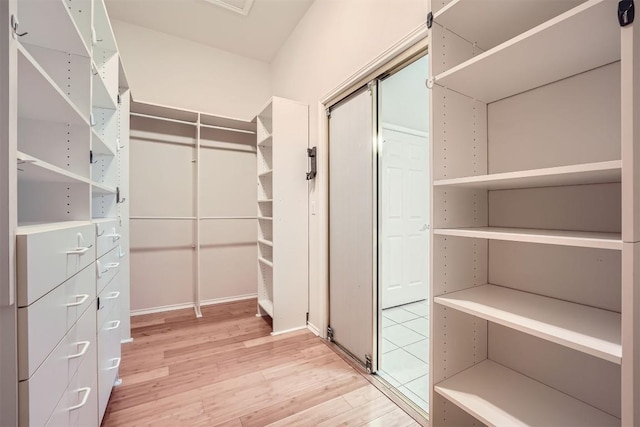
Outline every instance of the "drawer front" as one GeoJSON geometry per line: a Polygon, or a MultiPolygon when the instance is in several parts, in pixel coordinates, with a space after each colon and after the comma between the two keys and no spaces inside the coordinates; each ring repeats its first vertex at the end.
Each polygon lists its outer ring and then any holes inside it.
{"type": "Polygon", "coordinates": [[[109,316],[112,312],[114,307],[120,299],[121,294],[120,287],[120,274],[117,272],[110,282],[99,295],[97,307],[98,312],[97,315],[97,327],[101,328],[109,316]]]}
{"type": "Polygon", "coordinates": [[[78,272],[86,267],[95,260],[95,227],[91,224],[82,226],[64,229],[17,235],[17,270],[18,306],[23,307],[28,306],[78,272]]]}
{"type": "Polygon", "coordinates": [[[48,427],[87,427],[99,425],[97,412],[98,408],[98,402],[96,366],[96,347],[94,346],[87,355],[87,359],[83,362],[75,376],[71,380],[63,395],[46,425],[48,427]]]}
{"type": "Polygon", "coordinates": [[[100,294],[118,272],[119,270],[121,256],[120,247],[116,247],[96,261],[97,290],[97,294],[100,294]]]}
{"type": "Polygon", "coordinates": [[[30,379],[19,382],[19,409],[20,425],[31,426],[41,426],[46,424],[71,380],[84,362],[95,357],[96,345],[95,333],[96,329],[96,306],[92,304],[36,371],[30,379]]]}
{"type": "Polygon", "coordinates": [[[118,246],[121,238],[119,221],[117,219],[113,221],[96,223],[96,245],[97,257],[100,257],[110,251],[117,246],[118,246]]]}
{"type": "Polygon", "coordinates": [[[36,370],[87,309],[90,305],[95,304],[95,292],[96,288],[94,268],[91,264],[84,269],[31,305],[18,310],[19,380],[25,380],[32,376],[36,370]]]}
{"type": "Polygon", "coordinates": [[[102,420],[114,383],[118,376],[119,367],[121,359],[121,337],[119,311],[116,304],[113,310],[98,333],[98,372],[99,402],[99,414],[100,420],[102,420]]]}

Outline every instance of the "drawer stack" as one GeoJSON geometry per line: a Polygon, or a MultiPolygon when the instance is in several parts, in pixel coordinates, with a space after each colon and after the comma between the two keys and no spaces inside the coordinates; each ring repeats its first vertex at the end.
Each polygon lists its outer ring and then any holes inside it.
{"type": "Polygon", "coordinates": [[[18,300],[19,402],[20,424],[37,426],[52,425],[77,425],[79,419],[93,419],[97,421],[96,356],[98,349],[96,338],[96,315],[95,230],[93,224],[75,222],[66,224],[21,227],[17,238],[18,300]]]}

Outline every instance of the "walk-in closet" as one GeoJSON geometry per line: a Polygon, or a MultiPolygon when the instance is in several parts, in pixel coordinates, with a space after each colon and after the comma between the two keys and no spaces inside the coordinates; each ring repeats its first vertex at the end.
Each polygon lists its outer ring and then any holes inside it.
{"type": "Polygon", "coordinates": [[[640,424],[640,33],[632,0],[0,0],[0,218],[0,427],[245,426],[633,426],[640,424]]]}

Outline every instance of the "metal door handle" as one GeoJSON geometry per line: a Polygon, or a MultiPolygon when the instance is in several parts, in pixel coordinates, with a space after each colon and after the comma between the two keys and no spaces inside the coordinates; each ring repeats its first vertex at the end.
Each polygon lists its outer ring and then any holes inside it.
{"type": "Polygon", "coordinates": [[[83,398],[81,402],[77,405],[73,406],[67,409],[70,411],[76,410],[82,408],[87,403],[89,395],[90,395],[91,389],[90,387],[85,387],[77,390],[78,394],[82,393],[83,392],[85,393],[83,398]]]}

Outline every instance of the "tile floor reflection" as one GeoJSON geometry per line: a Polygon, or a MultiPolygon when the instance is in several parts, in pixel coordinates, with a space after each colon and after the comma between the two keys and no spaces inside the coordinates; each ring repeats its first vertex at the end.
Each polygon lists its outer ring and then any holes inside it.
{"type": "Polygon", "coordinates": [[[379,375],[424,410],[428,413],[429,385],[428,365],[429,361],[429,305],[427,300],[417,302],[383,310],[382,314],[381,361],[378,372],[379,375]]]}

